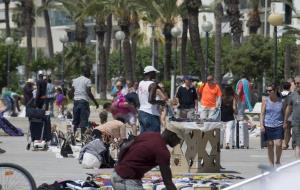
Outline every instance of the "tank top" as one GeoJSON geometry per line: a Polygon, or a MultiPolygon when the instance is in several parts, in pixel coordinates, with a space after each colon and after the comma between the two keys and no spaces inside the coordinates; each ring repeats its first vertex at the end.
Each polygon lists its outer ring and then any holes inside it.
{"type": "Polygon", "coordinates": [[[138,92],[138,94],[139,98],[140,106],[139,110],[153,115],[159,116],[159,109],[158,105],[150,104],[148,100],[149,98],[149,86],[153,83],[155,82],[151,81],[146,81],[144,80],[139,83],[138,92]]]}
{"type": "Polygon", "coordinates": [[[235,98],[231,97],[230,98],[226,100],[224,99],[222,99],[221,110],[221,121],[226,122],[234,120],[234,116],[233,101],[233,99],[235,98]]]}
{"type": "Polygon", "coordinates": [[[277,98],[279,99],[275,102],[272,102],[269,97],[266,100],[266,106],[264,122],[264,126],[267,127],[279,127],[283,125],[283,119],[284,121],[283,112],[283,103],[281,98],[277,98]]]}

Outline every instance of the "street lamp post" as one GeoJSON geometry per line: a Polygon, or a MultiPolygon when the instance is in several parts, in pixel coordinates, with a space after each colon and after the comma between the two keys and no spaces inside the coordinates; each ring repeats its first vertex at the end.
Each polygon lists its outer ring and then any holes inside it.
{"type": "Polygon", "coordinates": [[[8,37],[5,39],[5,43],[7,47],[7,62],[6,66],[7,74],[6,81],[7,79],[6,84],[8,88],[10,85],[10,71],[11,59],[10,46],[14,43],[14,39],[12,37],[8,37]]]}
{"type": "Polygon", "coordinates": [[[177,64],[177,49],[178,43],[177,39],[181,34],[182,33],[181,29],[177,27],[173,27],[171,30],[171,34],[175,39],[175,58],[173,63],[173,67],[174,81],[173,80],[174,85],[173,83],[174,86],[172,94],[174,95],[175,93],[176,78],[177,64]]]}
{"type": "Polygon", "coordinates": [[[61,36],[60,40],[63,46],[63,55],[61,68],[62,70],[61,78],[62,82],[62,88],[64,88],[64,73],[65,67],[64,69],[65,65],[64,67],[65,61],[65,54],[64,56],[65,52],[65,45],[68,41],[68,37],[66,36],[62,37],[61,36]]]}
{"type": "Polygon", "coordinates": [[[273,72],[273,83],[275,84],[277,80],[277,53],[278,49],[277,44],[277,26],[278,26],[282,25],[283,21],[283,16],[280,14],[274,12],[274,9],[271,14],[270,14],[268,18],[268,22],[273,26],[274,26],[274,55],[273,72]]]}
{"type": "Polygon", "coordinates": [[[209,33],[212,29],[213,26],[211,22],[206,20],[206,16],[204,14],[203,18],[204,22],[202,25],[202,28],[204,32],[205,30],[206,38],[206,54],[205,69],[205,74],[204,78],[206,79],[206,78],[208,74],[208,62],[209,46],[209,33]]]}
{"type": "Polygon", "coordinates": [[[122,40],[126,39],[125,38],[125,34],[124,32],[120,30],[121,31],[117,31],[115,34],[116,41],[117,39],[119,42],[119,63],[120,69],[119,67],[120,71],[120,75],[121,74],[122,58],[122,40]]]}

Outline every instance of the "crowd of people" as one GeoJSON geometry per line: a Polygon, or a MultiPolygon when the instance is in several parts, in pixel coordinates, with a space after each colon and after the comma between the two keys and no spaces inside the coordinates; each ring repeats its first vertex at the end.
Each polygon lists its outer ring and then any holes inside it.
{"type": "MultiPolygon", "coordinates": [[[[246,74],[235,84],[229,84],[221,85],[217,83],[212,75],[208,75],[205,82],[196,82],[189,76],[184,76],[175,93],[174,99],[170,100],[169,96],[165,89],[163,84],[156,81],[158,70],[152,66],[145,66],[143,74],[145,78],[138,83],[119,79],[115,84],[112,90],[113,100],[104,104],[100,117],[101,124],[93,130],[93,134],[96,134],[98,140],[91,145],[84,147],[84,151],[91,151],[93,146],[97,144],[106,149],[105,145],[100,142],[110,143],[116,139],[120,150],[117,163],[112,176],[113,187],[117,189],[142,189],[141,179],[145,173],[158,165],[167,189],[176,189],[171,179],[170,160],[170,154],[166,145],[173,147],[179,143],[180,139],[172,128],[167,125],[168,118],[175,118],[188,119],[198,115],[202,121],[210,121],[225,122],[225,149],[235,148],[235,141],[237,122],[240,128],[247,128],[245,121],[245,110],[251,112],[253,108],[251,97],[253,86],[246,74]],[[127,129],[129,125],[132,137],[128,141],[127,129]],[[112,114],[113,119],[108,121],[108,113],[112,114]]],[[[263,139],[267,144],[269,161],[271,165],[275,166],[280,164],[282,149],[287,149],[292,135],[297,157],[300,158],[300,112],[300,76],[296,76],[294,80],[283,83],[282,88],[273,84],[267,85],[265,90],[266,94],[262,99],[260,119],[260,125],[263,139]]],[[[34,104],[37,108],[48,110],[53,117],[54,114],[54,102],[58,108],[60,115],[64,116],[64,108],[67,97],[62,88],[52,84],[51,77],[44,75],[41,71],[35,84],[32,79],[28,79],[23,89],[24,105],[34,104]]],[[[79,129],[83,135],[89,127],[90,99],[98,109],[99,105],[91,90],[90,70],[83,68],[80,76],[72,80],[72,86],[67,94],[69,98],[73,100],[73,120],[74,132],[79,129]]],[[[16,113],[16,109],[20,110],[19,103],[23,97],[15,93],[7,90],[1,94],[7,105],[7,110],[11,111],[13,117],[16,113]]],[[[240,149],[248,146],[245,141],[240,140],[240,149]]],[[[85,157],[82,153],[81,162],[85,163],[85,157]]],[[[240,138],[246,135],[241,131],[240,138]]]]}

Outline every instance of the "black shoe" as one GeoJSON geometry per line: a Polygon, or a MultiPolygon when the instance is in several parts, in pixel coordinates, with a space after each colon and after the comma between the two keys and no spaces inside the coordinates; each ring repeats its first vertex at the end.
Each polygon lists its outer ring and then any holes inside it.
{"type": "Polygon", "coordinates": [[[6,151],[0,148],[0,154],[2,154],[6,152],[6,151]]]}
{"type": "Polygon", "coordinates": [[[29,142],[26,147],[26,150],[30,150],[30,148],[31,144],[29,142]]]}

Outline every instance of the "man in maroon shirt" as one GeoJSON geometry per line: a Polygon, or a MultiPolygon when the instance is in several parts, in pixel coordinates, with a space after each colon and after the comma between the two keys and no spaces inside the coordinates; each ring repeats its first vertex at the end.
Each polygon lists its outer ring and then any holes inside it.
{"type": "Polygon", "coordinates": [[[144,133],[136,137],[135,140],[121,148],[119,157],[119,161],[115,168],[115,171],[113,172],[111,181],[114,189],[121,190],[142,190],[143,188],[141,180],[146,172],[150,171],[153,167],[159,166],[163,180],[165,185],[168,190],[177,190],[172,180],[172,175],[170,167],[170,153],[168,149],[167,150],[167,145],[173,147],[180,143],[180,138],[173,132],[167,129],[161,134],[154,132],[150,132],[144,133]]]}

